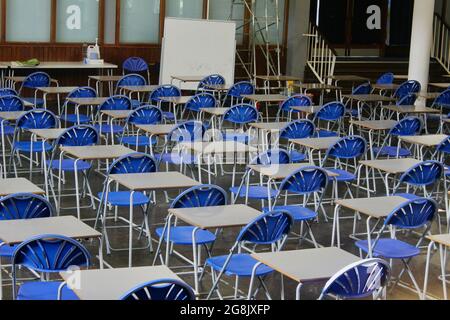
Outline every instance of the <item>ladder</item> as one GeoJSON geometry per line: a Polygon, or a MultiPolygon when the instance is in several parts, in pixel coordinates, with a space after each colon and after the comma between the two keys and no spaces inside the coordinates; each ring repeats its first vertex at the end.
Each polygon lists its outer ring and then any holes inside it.
{"type": "Polygon", "coordinates": [[[275,75],[281,75],[281,58],[280,23],[279,0],[231,0],[231,6],[229,20],[237,23],[236,31],[238,36],[248,36],[248,45],[246,48],[238,49],[236,56],[237,60],[236,66],[242,68],[245,72],[246,76],[256,84],[257,71],[260,64],[265,64],[266,72],[266,76],[275,75]],[[239,17],[236,16],[238,9],[243,7],[245,13],[239,17]],[[271,37],[271,33],[275,33],[275,38],[271,37]]]}

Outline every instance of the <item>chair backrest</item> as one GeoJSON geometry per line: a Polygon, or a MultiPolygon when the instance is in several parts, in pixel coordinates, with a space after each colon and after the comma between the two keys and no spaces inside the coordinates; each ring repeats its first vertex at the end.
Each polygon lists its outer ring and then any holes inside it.
{"type": "Polygon", "coordinates": [[[9,96],[0,96],[0,111],[23,111],[24,109],[24,104],[22,100],[17,96],[13,96],[11,95],[9,96]]]}
{"type": "Polygon", "coordinates": [[[34,109],[27,112],[20,117],[16,122],[16,127],[29,130],[30,129],[44,129],[55,128],[58,123],[58,119],[54,113],[48,110],[44,109],[34,109]]]}
{"type": "Polygon", "coordinates": [[[403,106],[414,105],[417,99],[417,94],[415,93],[411,93],[407,94],[398,100],[396,104],[400,106],[403,106]]]}
{"type": "Polygon", "coordinates": [[[332,295],[342,299],[358,299],[367,297],[373,294],[378,294],[387,285],[390,275],[391,268],[387,262],[381,259],[376,258],[359,261],[351,264],[338,271],[325,285],[319,298],[322,299],[328,295],[332,295]]]}
{"type": "Polygon", "coordinates": [[[442,153],[445,154],[449,154],[450,152],[450,137],[446,137],[437,147],[437,151],[442,153]]]}
{"type": "Polygon", "coordinates": [[[400,85],[400,87],[395,91],[394,96],[398,99],[400,99],[407,95],[411,93],[419,93],[421,90],[421,85],[418,81],[414,80],[408,80],[400,85]]]}
{"type": "Polygon", "coordinates": [[[404,183],[414,186],[426,186],[434,184],[439,181],[442,177],[444,170],[443,164],[437,161],[425,161],[415,165],[402,174],[399,180],[399,184],[404,183]]]}
{"type": "Polygon", "coordinates": [[[148,105],[140,107],[133,111],[129,116],[127,120],[127,123],[142,125],[149,125],[158,124],[162,122],[163,118],[163,114],[160,108],[154,106],[148,105]]]}
{"type": "Polygon", "coordinates": [[[251,123],[258,122],[259,117],[259,113],[257,109],[253,105],[247,104],[237,104],[232,107],[225,113],[223,117],[223,121],[228,121],[232,123],[239,124],[246,124],[251,123]]]}
{"type": "Polygon", "coordinates": [[[266,213],[258,217],[242,229],[237,238],[237,243],[246,242],[263,245],[274,244],[288,235],[293,224],[293,219],[289,212],[280,210],[266,213]]]}
{"type": "Polygon", "coordinates": [[[206,132],[206,128],[202,122],[196,121],[188,121],[177,125],[168,135],[168,141],[177,142],[177,143],[182,142],[187,142],[202,141],[205,133],[206,132]]]}
{"type": "Polygon", "coordinates": [[[316,119],[328,121],[336,121],[342,118],[345,114],[345,108],[344,104],[338,101],[334,102],[331,102],[326,104],[322,106],[315,116],[316,119]]]}
{"type": "Polygon", "coordinates": [[[161,97],[177,97],[181,96],[181,90],[177,87],[173,85],[161,85],[153,91],[151,92],[150,97],[150,104],[157,103],[159,102],[161,97]]]}
{"type": "Polygon", "coordinates": [[[65,146],[86,146],[95,145],[99,143],[100,136],[98,132],[94,127],[87,125],[77,125],[68,129],[60,135],[56,142],[58,145],[65,146]]]}
{"type": "Polygon", "coordinates": [[[309,120],[304,119],[302,120],[298,120],[294,121],[289,124],[284,128],[281,130],[279,136],[284,139],[297,139],[308,138],[313,136],[315,132],[315,126],[313,122],[309,120]]]}
{"type": "Polygon", "coordinates": [[[236,83],[227,91],[227,96],[229,96],[237,98],[242,98],[243,95],[251,95],[255,93],[255,87],[251,82],[243,81],[241,82],[236,83]]]}
{"type": "Polygon", "coordinates": [[[398,136],[411,136],[420,134],[422,130],[423,124],[421,119],[417,117],[406,117],[398,122],[394,127],[390,130],[389,135],[398,136]]]}
{"type": "Polygon", "coordinates": [[[187,208],[204,207],[221,206],[226,205],[228,201],[227,197],[227,193],[221,187],[214,185],[199,185],[201,186],[196,186],[184,191],[171,203],[170,208],[187,208]]]}
{"type": "Polygon", "coordinates": [[[394,74],[390,72],[384,74],[379,77],[376,83],[379,84],[392,84],[394,81],[394,74]]]}
{"type": "Polygon", "coordinates": [[[443,91],[435,100],[433,104],[435,106],[446,107],[450,107],[450,89],[446,89],[448,90],[443,91]]]}
{"type": "Polygon", "coordinates": [[[142,284],[126,293],[121,299],[127,301],[137,301],[139,300],[144,301],[148,300],[163,301],[191,301],[195,300],[195,295],[191,287],[184,283],[178,280],[170,279],[161,279],[152,281],[142,284]]]}
{"type": "Polygon", "coordinates": [[[205,108],[213,108],[215,107],[217,103],[216,99],[213,95],[206,93],[202,93],[198,94],[193,97],[186,103],[185,108],[187,110],[198,112],[205,108]]]}
{"type": "Polygon", "coordinates": [[[355,95],[363,95],[370,94],[372,91],[372,87],[370,83],[364,83],[353,89],[352,94],[355,95]]]}
{"type": "Polygon", "coordinates": [[[119,88],[127,86],[143,86],[147,84],[147,82],[144,77],[138,74],[130,74],[123,76],[117,83],[117,88],[119,88]]]}
{"type": "Polygon", "coordinates": [[[84,267],[90,265],[90,255],[88,251],[82,244],[75,240],[61,235],[50,235],[41,235],[33,237],[25,241],[18,245],[13,254],[12,262],[14,266],[21,265],[38,272],[51,273],[66,271],[71,267],[84,267]]]}
{"type": "Polygon", "coordinates": [[[49,217],[53,216],[53,210],[52,206],[47,199],[39,195],[24,193],[19,193],[6,196],[0,199],[0,220],[14,220],[25,219],[42,218],[49,217]]]}
{"type": "Polygon", "coordinates": [[[224,85],[226,81],[224,77],[218,74],[214,74],[210,75],[201,80],[198,86],[198,89],[201,89],[208,86],[209,85],[224,85]]]}
{"type": "Polygon", "coordinates": [[[322,168],[313,166],[308,166],[300,169],[290,175],[283,180],[279,188],[279,193],[286,191],[297,194],[302,195],[306,195],[314,193],[322,193],[326,190],[328,183],[328,175],[322,168]]]}
{"type": "Polygon", "coordinates": [[[66,96],[69,98],[93,98],[97,97],[97,93],[96,93],[95,89],[94,89],[90,87],[80,87],[75,89],[66,96]]]}
{"type": "Polygon", "coordinates": [[[157,172],[157,166],[155,161],[152,156],[146,154],[140,153],[132,153],[121,157],[112,163],[108,171],[109,174],[125,174],[148,173],[157,172]]]}
{"type": "Polygon", "coordinates": [[[148,70],[148,65],[146,61],[142,58],[138,57],[128,57],[123,63],[122,67],[124,71],[135,73],[136,72],[143,72],[148,70]]]}
{"type": "Polygon", "coordinates": [[[283,149],[271,149],[259,155],[256,158],[251,161],[252,164],[259,165],[285,164],[287,164],[291,163],[291,158],[289,152],[283,149]]]}
{"type": "Polygon", "coordinates": [[[410,200],[400,205],[392,211],[386,219],[384,225],[386,226],[391,225],[397,227],[401,229],[415,229],[420,228],[432,221],[436,215],[438,211],[438,205],[435,200],[427,198],[420,198],[418,199],[410,200]]]}
{"type": "Polygon", "coordinates": [[[5,96],[18,96],[18,94],[16,90],[9,88],[0,88],[0,97],[5,96]]]}
{"type": "Polygon", "coordinates": [[[348,136],[343,138],[338,141],[328,149],[325,158],[333,157],[339,159],[352,159],[359,158],[365,154],[367,150],[367,142],[363,137],[359,136],[348,136]]]}
{"type": "Polygon", "coordinates": [[[288,98],[284,101],[281,104],[280,108],[284,111],[290,111],[291,107],[312,106],[312,104],[313,104],[309,96],[304,95],[295,95],[288,98]]]}
{"type": "Polygon", "coordinates": [[[132,108],[132,103],[129,97],[122,95],[116,95],[110,97],[103,103],[99,106],[99,110],[131,110],[132,108]]]}
{"type": "Polygon", "coordinates": [[[50,77],[47,73],[39,71],[40,72],[35,72],[31,74],[26,77],[22,84],[22,88],[29,88],[34,89],[40,87],[49,87],[51,82],[51,78],[50,77]]]}

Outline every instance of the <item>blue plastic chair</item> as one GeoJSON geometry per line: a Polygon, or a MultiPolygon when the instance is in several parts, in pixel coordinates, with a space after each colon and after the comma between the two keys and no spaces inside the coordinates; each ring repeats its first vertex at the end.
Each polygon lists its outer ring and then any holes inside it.
{"type": "Polygon", "coordinates": [[[7,96],[19,96],[16,90],[9,88],[0,88],[0,97],[7,96]]]}
{"type": "MultiPolygon", "coordinates": [[[[353,194],[351,190],[351,185],[357,178],[356,173],[359,161],[367,152],[367,142],[362,136],[347,136],[338,141],[328,149],[323,161],[323,166],[326,166],[329,160],[333,162],[333,167],[327,167],[327,171],[337,174],[337,176],[331,179],[336,183],[342,182],[346,184],[345,193],[343,197],[344,199],[348,193],[353,199],[353,194]]],[[[334,195],[335,189],[333,187],[333,193],[334,199],[340,199],[339,194],[335,194],[334,195]]],[[[338,193],[338,188],[336,191],[338,193]]]]}
{"type": "Polygon", "coordinates": [[[89,267],[91,259],[89,253],[85,247],[76,240],[60,235],[40,235],[27,240],[17,246],[13,254],[12,262],[13,264],[13,271],[12,275],[13,281],[13,299],[22,300],[58,300],[58,295],[63,300],[78,300],[76,294],[65,286],[59,293],[59,289],[63,282],[55,281],[31,281],[23,283],[18,289],[16,294],[17,281],[16,276],[16,270],[19,265],[27,268],[47,275],[60,273],[66,271],[72,267],[89,267]]]}
{"type": "MultiPolygon", "coordinates": [[[[64,158],[62,153],[59,156],[59,160],[55,160],[57,147],[55,146],[72,146],[76,147],[85,146],[90,146],[98,144],[100,140],[100,135],[94,127],[86,125],[80,125],[69,128],[59,136],[57,140],[55,141],[51,159],[48,163],[50,173],[53,170],[58,171],[58,185],[57,208],[58,215],[61,209],[62,177],[63,172],[67,173],[72,172],[75,174],[75,183],[77,186],[78,174],[81,173],[85,180],[91,199],[91,207],[95,208],[94,200],[88,178],[88,173],[92,166],[91,162],[70,158],[64,158]]],[[[81,219],[80,202],[78,198],[76,205],[78,219],[81,219]]],[[[79,198],[79,189],[75,189],[76,197],[79,198]]],[[[53,173],[48,175],[53,179],[53,173]]],[[[72,208],[63,208],[67,210],[72,208]]],[[[81,182],[79,185],[83,185],[81,182]]]]}
{"type": "MultiPolygon", "coordinates": [[[[248,168],[245,173],[241,181],[241,184],[237,187],[232,187],[229,189],[233,197],[233,203],[235,203],[238,198],[245,198],[245,204],[248,204],[248,200],[251,199],[262,200],[262,206],[264,206],[264,200],[266,200],[270,197],[271,199],[275,198],[277,194],[277,190],[262,185],[250,185],[250,178],[252,170],[248,168]]],[[[263,165],[267,166],[277,164],[286,164],[291,163],[291,159],[288,151],[281,149],[271,149],[259,155],[249,163],[255,165],[263,165]]]]}
{"type": "Polygon", "coordinates": [[[396,105],[401,106],[409,106],[414,105],[417,99],[417,94],[414,93],[410,93],[404,96],[396,102],[396,105]]]}
{"type": "Polygon", "coordinates": [[[431,108],[435,108],[441,110],[441,114],[433,116],[431,113],[428,118],[432,119],[436,117],[439,117],[440,127],[439,125],[438,133],[440,133],[444,132],[444,127],[445,123],[444,120],[449,119],[448,115],[442,115],[445,113],[447,114],[450,107],[450,88],[439,94],[439,95],[434,101],[431,107],[431,108]],[[443,111],[446,111],[443,109],[447,109],[447,113],[443,111]]]}
{"type": "Polygon", "coordinates": [[[336,273],[325,285],[318,300],[322,300],[329,296],[332,296],[339,300],[358,299],[365,298],[371,296],[375,299],[381,297],[386,298],[385,291],[389,281],[391,269],[388,263],[381,259],[365,259],[349,265],[336,273]]]}
{"type": "Polygon", "coordinates": [[[401,157],[407,157],[411,155],[411,151],[405,148],[401,148],[400,141],[401,140],[397,139],[397,146],[392,146],[393,142],[393,138],[397,138],[400,136],[412,136],[419,135],[423,128],[423,124],[420,118],[416,117],[408,117],[401,120],[390,130],[388,134],[385,138],[381,147],[374,147],[373,150],[376,157],[382,156],[398,158],[401,157]]]}
{"type": "Polygon", "coordinates": [[[212,95],[208,93],[199,93],[192,97],[185,105],[181,118],[184,119],[184,115],[187,110],[188,114],[187,118],[189,118],[189,114],[191,113],[196,115],[196,117],[195,117],[197,121],[201,121],[202,110],[208,108],[213,108],[217,106],[217,102],[215,97],[212,95]]]}
{"type": "Polygon", "coordinates": [[[279,109],[277,113],[277,119],[279,120],[281,115],[287,112],[288,116],[288,118],[289,122],[292,118],[292,113],[296,113],[300,114],[300,111],[298,111],[291,108],[293,107],[310,106],[314,105],[313,104],[309,96],[303,95],[299,94],[301,95],[295,95],[288,98],[280,104],[279,109]]]}
{"type": "Polygon", "coordinates": [[[155,106],[147,105],[139,108],[133,111],[128,117],[126,121],[125,128],[122,136],[120,140],[121,143],[132,147],[135,147],[137,152],[139,147],[144,147],[147,153],[148,150],[152,155],[153,153],[152,146],[157,143],[157,137],[149,137],[146,135],[140,135],[139,130],[136,132],[134,132],[134,125],[151,125],[160,124],[163,120],[163,114],[161,110],[155,106]],[[150,150],[146,149],[150,148],[150,150]]]}
{"type": "Polygon", "coordinates": [[[39,71],[40,72],[35,72],[27,76],[24,80],[18,92],[21,97],[23,89],[30,89],[34,90],[34,97],[30,98],[22,98],[26,101],[32,103],[35,107],[39,107],[43,106],[44,102],[43,98],[37,98],[37,92],[38,92],[37,88],[42,87],[50,87],[51,82],[51,78],[47,73],[39,71]]]}
{"type": "MultiPolygon", "coordinates": [[[[20,193],[6,196],[0,199],[0,221],[44,218],[53,216],[53,208],[48,200],[41,196],[32,194],[20,193]]],[[[6,258],[10,262],[14,251],[17,247],[17,245],[8,246],[2,243],[0,247],[0,258],[6,258]]]]}
{"type": "Polygon", "coordinates": [[[234,84],[227,92],[225,99],[223,101],[223,106],[225,106],[226,101],[229,100],[230,106],[234,106],[234,105],[239,103],[243,103],[244,97],[242,96],[247,95],[253,95],[255,92],[255,87],[251,82],[243,81],[244,82],[239,82],[234,84]]]}
{"type": "Polygon", "coordinates": [[[412,93],[416,94],[420,93],[421,89],[421,85],[418,81],[414,80],[408,80],[400,85],[400,86],[394,93],[393,97],[399,100],[406,96],[407,95],[412,93]]]}
{"type": "MultiPolygon", "coordinates": [[[[17,96],[7,95],[9,96],[0,96],[0,112],[13,111],[23,111],[24,109],[24,105],[22,100],[17,96]]],[[[1,124],[0,128],[3,130],[3,135],[6,136],[10,136],[14,135],[15,130],[14,126],[9,125],[8,121],[4,120],[0,118],[1,124]]]]}
{"type": "Polygon", "coordinates": [[[138,74],[139,73],[147,73],[147,79],[149,85],[150,83],[150,72],[148,64],[143,58],[139,57],[129,57],[122,63],[123,74],[130,73],[138,74]]]}
{"type": "MultiPolygon", "coordinates": [[[[181,90],[177,87],[173,85],[161,85],[156,89],[152,92],[150,93],[149,100],[149,104],[153,105],[157,105],[158,107],[162,108],[162,101],[159,99],[162,97],[180,97],[181,95],[181,90]]],[[[175,114],[176,113],[168,111],[170,112],[163,112],[165,119],[172,121],[175,120],[175,114]]]]}
{"type": "Polygon", "coordinates": [[[405,200],[405,202],[393,210],[385,220],[383,226],[374,241],[372,241],[369,234],[368,240],[357,241],[356,245],[361,251],[366,253],[371,257],[377,257],[386,259],[401,260],[404,267],[396,279],[396,282],[393,287],[400,281],[402,276],[406,270],[414,285],[420,298],[422,293],[411,269],[409,265],[410,260],[421,254],[420,246],[430,229],[432,222],[438,211],[438,204],[432,199],[419,198],[414,200],[405,200]],[[416,245],[412,245],[406,242],[396,239],[395,232],[392,238],[380,238],[388,227],[394,227],[396,231],[405,230],[409,231],[418,230],[424,230],[416,245]]]}
{"type": "MultiPolygon", "coordinates": [[[[228,201],[226,192],[221,187],[213,185],[202,185],[193,187],[181,193],[170,205],[170,209],[190,208],[213,207],[227,205],[228,201]]],[[[176,221],[172,221],[173,217],[170,215],[163,228],[157,228],[155,231],[159,239],[158,248],[153,263],[155,263],[158,256],[163,264],[169,265],[169,256],[167,250],[165,260],[162,256],[162,247],[163,241],[167,247],[168,238],[171,245],[188,246],[193,247],[193,233],[196,228],[192,226],[179,226],[176,221]]],[[[217,235],[207,230],[197,230],[195,233],[195,244],[199,247],[203,246],[209,258],[210,250],[207,246],[214,243],[217,235]]]]}
{"type": "Polygon", "coordinates": [[[338,101],[328,103],[321,107],[314,116],[314,121],[317,121],[317,127],[320,128],[320,122],[322,121],[326,122],[327,126],[325,130],[319,129],[316,135],[318,137],[334,137],[339,136],[340,131],[341,133],[342,122],[345,115],[345,105],[338,101]],[[337,125],[337,131],[334,131],[335,125],[337,125]]]}
{"type": "Polygon", "coordinates": [[[195,295],[191,287],[184,283],[178,280],[170,279],[159,279],[161,280],[156,280],[145,283],[131,290],[122,297],[121,300],[128,301],[146,301],[150,300],[157,301],[191,301],[196,300],[195,295]]]}
{"type": "Polygon", "coordinates": [[[220,126],[223,130],[222,135],[222,139],[225,141],[232,141],[244,143],[249,143],[250,139],[249,132],[246,132],[248,124],[258,122],[259,120],[259,113],[257,109],[253,106],[249,104],[237,104],[229,109],[223,116],[220,126]],[[233,127],[234,132],[230,132],[224,129],[224,123],[226,122],[230,123],[233,127]]]}
{"type": "Polygon", "coordinates": [[[107,110],[130,110],[133,108],[131,100],[127,96],[119,95],[114,95],[116,96],[109,97],[104,103],[100,105],[98,109],[99,117],[99,123],[94,126],[101,136],[103,134],[110,137],[112,142],[114,142],[114,136],[120,135],[124,133],[124,128],[122,125],[114,124],[113,122],[105,124],[102,120],[101,112],[107,110]]]}
{"type": "MultiPolygon", "coordinates": [[[[221,297],[218,287],[219,282],[223,275],[236,277],[236,279],[241,278],[251,278],[248,297],[251,298],[254,294],[251,286],[255,276],[263,283],[263,278],[272,273],[274,270],[255,259],[248,253],[242,253],[241,250],[243,244],[250,245],[272,245],[272,250],[276,251],[281,250],[293,224],[293,218],[287,211],[273,211],[261,215],[242,229],[237,238],[228,255],[212,257],[206,260],[206,266],[210,266],[211,270],[213,284],[207,298],[209,300],[215,291],[221,297]]],[[[265,291],[269,299],[270,297],[266,287],[262,286],[265,291]]]]}
{"type": "MultiPolygon", "coordinates": [[[[116,87],[115,94],[119,94],[120,95],[124,94],[122,87],[136,86],[143,86],[147,85],[147,80],[146,82],[145,78],[138,74],[128,74],[124,76],[117,82],[116,87]]],[[[142,105],[142,98],[138,93],[138,99],[132,99],[132,105],[133,109],[135,109],[142,105]]]]}
{"type": "Polygon", "coordinates": [[[428,160],[415,165],[402,174],[398,182],[394,188],[394,194],[408,199],[413,200],[422,197],[432,197],[432,194],[442,178],[445,170],[442,163],[436,161],[428,160]],[[403,186],[406,186],[406,193],[399,193],[399,189],[403,186]],[[419,190],[422,190],[423,195],[418,195],[419,190]],[[433,187],[432,190],[426,190],[429,186],[433,187]],[[412,187],[413,191],[409,192],[412,187]]]}
{"type": "Polygon", "coordinates": [[[223,85],[227,82],[226,81],[224,77],[218,74],[213,74],[208,76],[201,80],[197,88],[197,93],[204,92],[208,92],[212,93],[215,91],[210,88],[209,89],[208,85],[223,85]]]}
{"type": "MultiPolygon", "coordinates": [[[[292,216],[295,222],[300,222],[300,234],[298,234],[300,240],[304,239],[311,242],[317,248],[318,246],[309,223],[311,221],[318,219],[318,210],[321,209],[323,210],[322,203],[328,184],[329,179],[327,174],[322,168],[313,166],[306,166],[296,171],[282,181],[280,185],[272,208],[263,208],[264,213],[271,210],[281,210],[289,212],[292,216]],[[301,198],[295,202],[301,204],[289,205],[285,205],[277,206],[277,203],[287,194],[297,195],[301,198]],[[304,224],[311,239],[307,239],[302,233],[304,224]],[[308,208],[308,201],[314,201],[314,208],[308,208]]],[[[324,212],[325,220],[328,220],[326,215],[324,212]]]]}
{"type": "Polygon", "coordinates": [[[377,79],[376,84],[393,84],[395,75],[393,73],[389,72],[382,75],[377,79]]]}
{"type": "Polygon", "coordinates": [[[68,107],[75,108],[75,105],[67,100],[67,98],[94,98],[98,96],[94,88],[88,87],[81,87],[76,89],[75,89],[70,93],[68,94],[65,102],[63,106],[60,118],[63,121],[70,124],[85,124],[91,122],[91,117],[86,114],[81,114],[69,113],[68,107]]]}
{"type": "Polygon", "coordinates": [[[179,143],[184,142],[202,142],[206,131],[206,128],[203,123],[196,121],[189,121],[176,125],[174,129],[167,135],[166,142],[163,148],[163,154],[155,154],[155,158],[161,163],[180,165],[190,165],[197,162],[197,158],[190,153],[187,153],[179,149],[179,143]]]}
{"type": "MultiPolygon", "coordinates": [[[[21,134],[24,131],[34,129],[45,129],[56,128],[59,124],[59,120],[51,111],[43,109],[34,109],[29,111],[16,120],[16,124],[10,159],[10,166],[13,165],[16,176],[17,176],[16,164],[13,160],[14,156],[24,152],[30,156],[29,169],[30,180],[31,180],[33,171],[33,162],[39,158],[39,153],[50,152],[52,151],[53,147],[50,143],[41,141],[34,141],[30,140],[26,141],[20,140],[21,134]],[[33,158],[36,152],[36,158],[34,161],[33,158]]],[[[42,161],[44,161],[44,157],[42,155],[42,161]]]]}
{"type": "Polygon", "coordinates": [[[133,211],[133,207],[140,207],[144,218],[141,230],[147,234],[148,246],[144,249],[149,248],[151,253],[153,250],[151,236],[148,220],[148,212],[149,204],[151,200],[149,196],[142,192],[122,191],[118,191],[118,187],[113,189],[112,185],[115,182],[109,178],[112,175],[146,173],[158,172],[156,162],[150,155],[139,153],[132,153],[119,158],[113,162],[108,170],[103,189],[98,195],[100,202],[97,215],[97,222],[101,216],[102,218],[103,233],[105,236],[108,254],[112,250],[123,250],[121,249],[114,249],[110,244],[107,234],[107,220],[106,218],[108,206],[129,208],[133,211]]]}
{"type": "MultiPolygon", "coordinates": [[[[372,91],[372,87],[370,83],[363,83],[352,90],[352,95],[367,95],[371,93],[372,91]]],[[[346,109],[346,113],[350,115],[352,117],[357,118],[360,116],[357,109],[354,109],[352,105],[351,105],[346,109]]],[[[347,107],[349,102],[352,102],[352,99],[348,99],[345,103],[346,108],[347,107]]]]}
{"type": "Polygon", "coordinates": [[[290,154],[291,160],[293,163],[297,163],[302,162],[306,160],[307,156],[303,153],[294,149],[294,144],[289,142],[289,140],[294,139],[299,139],[310,138],[314,136],[316,131],[315,125],[312,121],[304,119],[305,120],[298,120],[294,121],[289,124],[279,132],[279,139],[288,141],[287,148],[290,154]]]}

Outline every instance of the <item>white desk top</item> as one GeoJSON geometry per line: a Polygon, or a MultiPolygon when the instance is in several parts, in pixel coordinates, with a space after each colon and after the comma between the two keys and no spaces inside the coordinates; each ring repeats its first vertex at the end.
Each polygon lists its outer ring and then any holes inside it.
{"type": "Polygon", "coordinates": [[[191,225],[205,230],[206,229],[227,228],[244,226],[251,222],[262,214],[261,212],[245,205],[228,205],[224,206],[207,207],[193,208],[169,209],[169,213],[174,215],[185,222],[191,225]]]}
{"type": "Polygon", "coordinates": [[[406,105],[402,106],[393,105],[389,105],[387,106],[383,106],[384,109],[398,113],[409,114],[415,114],[436,113],[440,113],[441,111],[437,109],[425,107],[423,106],[417,106],[413,105],[407,106],[406,105]]]}
{"type": "Polygon", "coordinates": [[[28,131],[34,134],[39,138],[46,140],[55,140],[59,138],[67,129],[63,129],[56,128],[52,129],[32,129],[28,131]]]}
{"type": "Polygon", "coordinates": [[[192,96],[181,96],[177,97],[160,97],[159,99],[163,102],[168,102],[174,104],[186,104],[191,98],[192,100],[192,96]]]}
{"type": "Polygon", "coordinates": [[[440,144],[450,136],[438,134],[436,135],[432,135],[410,136],[399,136],[399,139],[405,142],[418,145],[422,145],[428,147],[438,146],[440,144]]]}
{"type": "Polygon", "coordinates": [[[67,101],[80,106],[94,106],[103,104],[108,98],[104,97],[98,97],[94,98],[68,98],[67,101]]]}
{"type": "Polygon", "coordinates": [[[254,101],[259,102],[281,102],[285,101],[288,97],[284,95],[276,94],[255,94],[251,95],[243,95],[244,98],[254,101]]]}
{"type": "Polygon", "coordinates": [[[121,174],[114,175],[110,175],[110,178],[130,190],[139,191],[173,189],[182,189],[200,185],[198,181],[192,179],[178,172],[156,172],[154,173],[121,174]]]}
{"type": "Polygon", "coordinates": [[[163,279],[172,279],[182,281],[175,273],[165,266],[154,266],[152,267],[142,267],[124,268],[108,269],[82,270],[71,272],[61,272],[60,275],[66,281],[74,277],[78,277],[77,282],[78,286],[70,286],[72,281],[68,281],[68,285],[81,300],[119,300],[129,291],[145,283],[156,280],[163,279]]]}
{"type": "Polygon", "coordinates": [[[340,137],[328,137],[324,138],[312,138],[298,139],[294,139],[290,140],[290,142],[315,150],[327,150],[341,139],[340,137]]]}
{"type": "Polygon", "coordinates": [[[72,216],[62,216],[58,217],[40,218],[32,219],[10,220],[0,221],[0,239],[7,244],[11,245],[20,243],[32,237],[44,234],[62,235],[70,238],[79,239],[100,238],[102,234],[81,221],[72,216]]]}
{"type": "Polygon", "coordinates": [[[231,108],[223,107],[217,107],[215,108],[203,108],[202,107],[201,112],[206,113],[217,116],[222,116],[231,108]]]}
{"type": "Polygon", "coordinates": [[[230,141],[220,141],[216,142],[205,142],[183,143],[178,144],[186,150],[189,150],[201,154],[219,154],[230,153],[253,152],[257,152],[257,148],[238,142],[230,141]]]}
{"type": "Polygon", "coordinates": [[[154,85],[145,85],[143,86],[122,86],[121,89],[133,93],[142,92],[146,93],[147,92],[151,92],[158,88],[160,86],[154,85]]]}
{"type": "Polygon", "coordinates": [[[115,69],[119,66],[109,63],[97,64],[86,64],[82,61],[41,61],[39,65],[34,67],[20,66],[12,66],[12,62],[2,62],[0,63],[14,69],[115,69]]]}
{"type": "MultiPolygon", "coordinates": [[[[306,163],[294,163],[290,164],[276,164],[267,166],[265,165],[249,165],[248,167],[254,171],[259,173],[264,176],[275,180],[279,180],[284,179],[296,171],[302,168],[311,166],[315,166],[314,164],[306,163]]],[[[335,177],[339,175],[331,172],[324,169],[330,177],[335,177]]]]}
{"type": "Polygon", "coordinates": [[[350,120],[350,123],[355,125],[366,129],[380,131],[393,129],[392,128],[397,124],[397,121],[391,120],[386,120],[360,121],[350,120]]]}
{"type": "Polygon", "coordinates": [[[376,94],[364,94],[360,95],[343,95],[343,97],[353,100],[359,101],[362,102],[390,102],[395,101],[395,99],[390,97],[380,95],[376,94]]]}
{"type": "Polygon", "coordinates": [[[257,123],[251,123],[250,126],[257,129],[262,130],[277,132],[283,129],[288,125],[291,123],[289,122],[268,122],[270,123],[264,122],[259,122],[257,123]]]}
{"type": "Polygon", "coordinates": [[[163,136],[169,134],[172,130],[176,128],[176,125],[172,124],[167,124],[165,125],[135,125],[137,128],[152,135],[154,135],[163,136]]]}
{"type": "Polygon", "coordinates": [[[432,241],[445,246],[450,247],[450,234],[443,234],[439,235],[435,235],[427,236],[428,239],[432,241]]]}
{"type": "Polygon", "coordinates": [[[102,110],[101,113],[111,118],[116,119],[125,119],[129,117],[129,115],[135,110],[102,110]]]}
{"type": "Polygon", "coordinates": [[[370,167],[392,174],[399,174],[403,173],[415,165],[421,162],[419,160],[411,158],[403,158],[401,159],[389,159],[377,160],[361,161],[360,164],[370,167]]]}
{"type": "Polygon", "coordinates": [[[79,87],[67,86],[69,87],[59,86],[57,87],[42,87],[36,88],[39,90],[45,93],[50,94],[65,94],[70,93],[74,90],[78,88],[79,87]]]}
{"type": "Polygon", "coordinates": [[[260,253],[252,253],[252,257],[293,280],[297,282],[320,281],[328,280],[339,271],[345,267],[360,260],[360,258],[341,249],[334,247],[329,248],[307,249],[301,250],[260,253]]]}
{"type": "Polygon", "coordinates": [[[0,179],[0,196],[5,196],[18,193],[29,193],[41,195],[45,194],[45,191],[40,188],[26,178],[8,178],[6,179],[0,179]]]}
{"type": "Polygon", "coordinates": [[[18,119],[27,112],[23,111],[2,111],[4,112],[0,112],[0,119],[6,120],[9,121],[14,121],[18,119]]]}
{"type": "Polygon", "coordinates": [[[94,160],[113,159],[130,154],[136,152],[122,145],[96,145],[94,146],[84,146],[80,147],[64,146],[60,147],[63,152],[81,160],[94,160]]]}
{"type": "Polygon", "coordinates": [[[205,78],[206,78],[206,76],[202,76],[184,75],[176,75],[170,77],[174,80],[178,80],[184,82],[199,82],[205,78]]]}
{"type": "Polygon", "coordinates": [[[408,199],[402,197],[396,196],[390,196],[385,197],[362,198],[352,199],[344,199],[336,200],[336,204],[341,206],[372,217],[379,218],[387,217],[395,208],[404,203],[408,201],[408,199]]]}

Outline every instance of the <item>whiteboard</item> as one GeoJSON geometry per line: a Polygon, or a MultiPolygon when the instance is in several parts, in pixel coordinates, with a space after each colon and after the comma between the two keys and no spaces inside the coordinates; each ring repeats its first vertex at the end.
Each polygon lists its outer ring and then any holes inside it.
{"type": "MultiPolygon", "coordinates": [[[[235,61],[236,51],[236,24],[232,21],[226,21],[172,18],[165,18],[164,35],[162,45],[160,79],[160,85],[173,83],[171,76],[198,76],[202,77],[214,74],[219,74],[224,77],[228,86],[234,84],[235,61]]],[[[173,84],[179,86],[183,89],[193,90],[197,88],[198,82],[191,82],[181,83],[175,80],[173,84]]]]}

